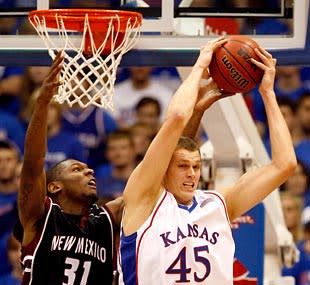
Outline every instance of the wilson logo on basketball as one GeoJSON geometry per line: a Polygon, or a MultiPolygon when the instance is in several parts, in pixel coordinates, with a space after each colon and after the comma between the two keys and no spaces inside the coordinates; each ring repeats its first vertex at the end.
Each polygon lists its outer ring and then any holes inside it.
{"type": "Polygon", "coordinates": [[[229,60],[226,55],[224,55],[221,60],[227,70],[228,71],[229,71],[231,77],[235,82],[238,86],[244,89],[248,86],[249,82],[246,78],[243,77],[229,60]]]}

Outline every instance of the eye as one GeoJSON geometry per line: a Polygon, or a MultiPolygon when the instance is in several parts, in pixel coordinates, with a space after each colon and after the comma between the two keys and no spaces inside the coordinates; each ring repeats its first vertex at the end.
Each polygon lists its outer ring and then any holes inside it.
{"type": "Polygon", "coordinates": [[[73,168],[74,173],[75,172],[77,172],[81,171],[80,167],[77,166],[73,168]]]}

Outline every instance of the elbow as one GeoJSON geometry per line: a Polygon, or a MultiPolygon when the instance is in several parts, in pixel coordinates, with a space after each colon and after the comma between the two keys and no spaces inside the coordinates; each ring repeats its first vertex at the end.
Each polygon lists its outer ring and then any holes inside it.
{"type": "Polygon", "coordinates": [[[297,161],[296,156],[295,156],[289,161],[288,162],[286,167],[288,172],[290,172],[291,175],[296,169],[298,164],[297,161]]]}
{"type": "Polygon", "coordinates": [[[169,115],[168,120],[172,120],[175,126],[185,127],[190,117],[185,111],[177,110],[179,111],[175,111],[169,115]]]}
{"type": "Polygon", "coordinates": [[[284,175],[285,177],[289,177],[295,170],[297,166],[297,160],[295,155],[289,158],[287,156],[284,162],[283,160],[279,165],[278,167],[284,175]]]}
{"type": "Polygon", "coordinates": [[[298,163],[297,164],[297,159],[294,151],[293,151],[291,156],[287,157],[286,161],[286,165],[285,166],[288,172],[290,172],[290,174],[294,172],[297,167],[298,163]]]}

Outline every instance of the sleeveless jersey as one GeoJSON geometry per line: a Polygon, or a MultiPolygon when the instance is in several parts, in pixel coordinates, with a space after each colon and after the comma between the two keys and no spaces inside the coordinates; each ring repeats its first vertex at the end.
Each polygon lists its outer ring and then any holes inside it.
{"type": "Polygon", "coordinates": [[[58,205],[52,203],[48,197],[46,204],[47,214],[43,225],[42,232],[27,246],[22,248],[22,261],[24,268],[24,272],[23,285],[29,284],[36,285],[81,285],[112,284],[113,274],[113,258],[114,254],[113,229],[112,217],[106,209],[93,205],[88,216],[81,219],[82,224],[79,225],[80,216],[76,216],[65,214],[58,205]]]}
{"type": "Polygon", "coordinates": [[[197,189],[194,196],[192,205],[188,207],[183,205],[179,205],[172,194],[166,191],[162,195],[152,213],[138,231],[128,236],[121,235],[120,254],[119,258],[120,268],[120,285],[153,285],[192,284],[215,285],[233,285],[233,261],[235,246],[224,200],[219,193],[211,191],[204,192],[197,189]]]}

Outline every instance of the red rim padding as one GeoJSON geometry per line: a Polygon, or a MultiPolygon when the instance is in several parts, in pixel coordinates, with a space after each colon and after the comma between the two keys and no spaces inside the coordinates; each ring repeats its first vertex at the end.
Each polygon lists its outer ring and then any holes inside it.
{"type": "Polygon", "coordinates": [[[40,18],[45,17],[46,27],[51,28],[56,28],[58,27],[56,19],[56,15],[60,15],[64,22],[66,29],[83,32],[84,28],[84,23],[85,15],[88,14],[89,23],[90,23],[92,31],[103,31],[107,30],[109,24],[112,17],[117,15],[120,20],[120,32],[124,32],[126,30],[128,21],[130,21],[132,28],[137,28],[141,25],[142,21],[142,15],[137,12],[119,10],[81,9],[49,9],[47,10],[35,10],[30,12],[28,16],[29,20],[34,24],[37,22],[34,19],[36,16],[40,18]]]}

